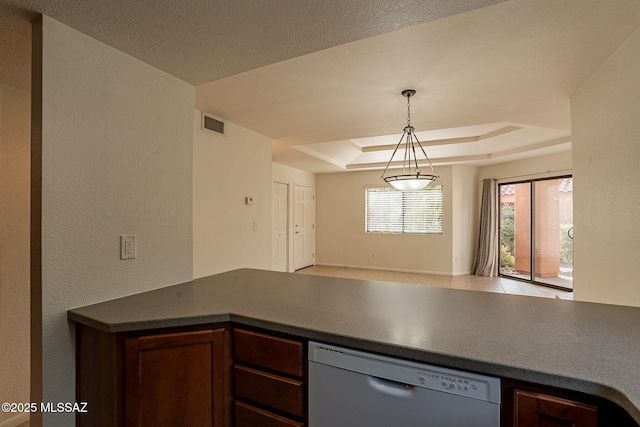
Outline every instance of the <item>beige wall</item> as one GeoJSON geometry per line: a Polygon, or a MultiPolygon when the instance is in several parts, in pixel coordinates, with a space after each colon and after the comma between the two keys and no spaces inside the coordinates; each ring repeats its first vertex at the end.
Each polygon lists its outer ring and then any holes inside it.
{"type": "MultiPolygon", "coordinates": [[[[0,338],[0,402],[30,402],[29,385],[30,350],[29,329],[30,313],[29,248],[30,124],[30,93],[0,83],[0,338]]],[[[0,412],[0,425],[9,420],[21,421],[28,418],[28,413],[23,415],[0,412]]]]}
{"type": "Polygon", "coordinates": [[[194,114],[193,170],[193,267],[194,277],[201,277],[238,268],[255,268],[270,269],[271,263],[271,139],[226,121],[224,137],[201,129],[200,112],[196,110],[194,114]],[[253,205],[247,205],[244,201],[247,196],[253,197],[253,205]]]}
{"type": "Polygon", "coordinates": [[[317,264],[334,265],[421,272],[450,275],[469,274],[474,260],[482,179],[487,177],[504,178],[521,176],[540,177],[571,173],[571,152],[563,152],[543,156],[479,168],[461,165],[437,168],[441,177],[438,182],[443,184],[445,209],[442,235],[387,235],[365,234],[364,229],[364,190],[369,185],[383,186],[378,171],[321,174],[317,176],[317,264]]]}
{"type": "Polygon", "coordinates": [[[439,179],[437,183],[443,185],[444,201],[443,235],[421,235],[365,234],[365,187],[370,186],[386,186],[380,179],[380,171],[354,172],[317,175],[317,264],[334,265],[451,275],[470,274],[475,248],[477,197],[476,187],[478,171],[476,167],[458,165],[438,168],[439,179]]]}
{"type": "Polygon", "coordinates": [[[640,86],[638,78],[640,74],[640,29],[626,41],[618,50],[571,99],[573,141],[575,241],[575,280],[577,284],[574,299],[640,306],[640,264],[638,260],[640,253],[640,199],[638,185],[640,158],[640,86]]]}
{"type": "Polygon", "coordinates": [[[437,169],[440,176],[438,183],[443,185],[444,201],[443,234],[435,235],[365,234],[365,188],[372,185],[379,186],[387,185],[380,180],[380,171],[352,172],[317,175],[317,197],[316,212],[317,223],[316,240],[317,264],[347,266],[452,275],[453,231],[453,221],[452,208],[454,204],[452,195],[454,179],[452,167],[441,167],[437,169]]]}
{"type": "MultiPolygon", "coordinates": [[[[192,239],[192,164],[194,87],[45,16],[41,26],[34,27],[34,77],[33,149],[36,162],[41,155],[43,165],[32,173],[35,178],[42,174],[41,197],[31,205],[36,217],[32,225],[35,253],[32,281],[33,351],[31,401],[75,402],[74,347],[74,327],[65,317],[68,309],[186,281],[193,278],[192,239]],[[119,260],[119,236],[123,234],[137,234],[137,259],[119,260]],[[41,71],[41,84],[35,84],[41,71]],[[39,223],[43,231],[39,239],[39,223]]],[[[74,414],[43,414],[43,424],[49,427],[74,425],[74,414]]],[[[41,424],[37,418],[32,425],[41,424]]]]}
{"type": "Polygon", "coordinates": [[[309,187],[316,188],[316,175],[312,173],[293,168],[276,163],[272,163],[272,181],[287,184],[288,188],[288,239],[287,246],[288,250],[287,265],[287,269],[290,273],[294,271],[293,249],[294,239],[294,221],[293,223],[294,214],[293,210],[294,204],[294,185],[301,185],[309,187]]]}
{"type": "Polygon", "coordinates": [[[525,175],[529,177],[540,177],[571,173],[571,154],[569,151],[479,168],[460,165],[437,168],[441,177],[438,182],[444,185],[444,209],[443,235],[387,235],[365,234],[364,229],[364,189],[369,185],[384,186],[379,177],[379,171],[321,174],[317,176],[317,263],[321,264],[421,272],[450,275],[469,274],[473,265],[476,244],[482,179],[492,177],[500,179],[525,175]]]}
{"type": "Polygon", "coordinates": [[[316,174],[294,168],[276,163],[272,163],[272,180],[278,182],[289,184],[297,184],[315,188],[316,184],[316,174]]]}
{"type": "Polygon", "coordinates": [[[540,156],[493,165],[481,167],[479,171],[478,181],[479,180],[478,188],[481,193],[482,186],[481,180],[488,178],[494,178],[500,181],[512,181],[520,179],[532,179],[568,175],[572,173],[572,155],[571,151],[564,151],[562,152],[540,156]]]}
{"type": "Polygon", "coordinates": [[[452,254],[451,258],[453,275],[462,275],[471,273],[475,255],[475,244],[477,237],[479,195],[477,194],[478,168],[464,165],[453,165],[453,178],[451,195],[452,199],[452,254]]]}

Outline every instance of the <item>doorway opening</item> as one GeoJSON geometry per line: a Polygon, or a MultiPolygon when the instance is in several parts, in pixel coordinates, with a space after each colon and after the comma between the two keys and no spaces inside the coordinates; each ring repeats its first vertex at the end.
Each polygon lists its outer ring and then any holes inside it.
{"type": "Polygon", "coordinates": [[[558,177],[505,183],[499,184],[500,204],[500,275],[541,285],[573,291],[573,182],[571,176],[558,177]]]}

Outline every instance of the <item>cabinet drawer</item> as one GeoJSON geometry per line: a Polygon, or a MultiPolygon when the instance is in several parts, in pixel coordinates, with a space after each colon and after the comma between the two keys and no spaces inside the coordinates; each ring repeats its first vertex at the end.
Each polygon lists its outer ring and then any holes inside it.
{"type": "Polygon", "coordinates": [[[297,416],[302,417],[304,413],[303,406],[304,403],[303,392],[304,387],[302,381],[291,379],[241,366],[235,366],[234,370],[235,378],[235,393],[236,397],[242,398],[297,416]]]}
{"type": "Polygon", "coordinates": [[[597,427],[597,408],[593,406],[574,401],[538,393],[519,390],[515,390],[515,427],[560,426],[568,426],[597,427]]]}
{"type": "Polygon", "coordinates": [[[303,427],[304,423],[288,419],[261,409],[252,406],[242,402],[236,402],[235,407],[235,427],[254,427],[258,426],[263,427],[303,427]]]}
{"type": "Polygon", "coordinates": [[[257,366],[295,376],[302,377],[303,373],[303,346],[302,342],[267,335],[250,331],[236,329],[234,333],[234,358],[236,362],[241,362],[257,366]]]}

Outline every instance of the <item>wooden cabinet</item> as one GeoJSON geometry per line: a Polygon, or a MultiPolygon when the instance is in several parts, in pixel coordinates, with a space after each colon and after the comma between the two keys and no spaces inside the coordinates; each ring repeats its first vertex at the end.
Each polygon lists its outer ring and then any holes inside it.
{"type": "Polygon", "coordinates": [[[252,427],[256,426],[275,427],[301,427],[305,425],[306,412],[305,357],[305,345],[299,340],[277,337],[272,335],[241,329],[234,329],[234,376],[235,422],[236,427],[252,427]]]}
{"type": "Polygon", "coordinates": [[[514,401],[515,408],[514,427],[565,427],[569,426],[582,427],[598,427],[597,407],[570,400],[544,394],[519,390],[515,390],[514,401]]]}
{"type": "Polygon", "coordinates": [[[221,393],[225,386],[222,370],[224,354],[224,330],[218,329],[128,338],[125,341],[125,413],[127,426],[154,427],[185,425],[215,427],[224,425],[224,411],[223,400],[215,396],[216,392],[221,393]]]}
{"type": "Polygon", "coordinates": [[[638,427],[637,423],[619,406],[605,399],[579,392],[506,378],[502,378],[502,402],[501,427],[638,427]]]}
{"type": "MultiPolygon", "coordinates": [[[[267,331],[253,331],[241,326],[225,323],[158,330],[121,333],[106,333],[82,324],[76,324],[76,379],[77,401],[88,402],[88,413],[77,413],[76,426],[88,427],[202,426],[207,427],[305,427],[307,418],[306,341],[292,337],[283,337],[267,331]]],[[[605,399],[577,392],[502,377],[501,427],[640,427],[621,407],[605,399]]]]}
{"type": "Polygon", "coordinates": [[[89,402],[89,413],[77,415],[77,426],[154,427],[185,425],[209,427],[226,427],[231,425],[231,357],[229,341],[230,336],[229,327],[187,328],[131,334],[108,334],[83,325],[77,325],[77,400],[89,402]]]}
{"type": "Polygon", "coordinates": [[[77,401],[89,402],[88,413],[77,414],[76,425],[83,427],[160,427],[169,426],[228,427],[235,425],[241,427],[303,427],[307,416],[305,347],[302,341],[241,329],[235,331],[232,344],[231,323],[220,325],[209,325],[123,333],[106,333],[82,324],[76,326],[76,357],[77,401]]]}

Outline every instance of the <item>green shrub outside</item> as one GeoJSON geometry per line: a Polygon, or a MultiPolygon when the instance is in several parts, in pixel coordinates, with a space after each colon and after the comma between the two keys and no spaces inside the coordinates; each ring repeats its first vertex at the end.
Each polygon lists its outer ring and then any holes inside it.
{"type": "Polygon", "coordinates": [[[573,265],[573,239],[569,235],[569,229],[573,228],[573,224],[567,223],[560,225],[560,261],[569,265],[573,265]]]}

